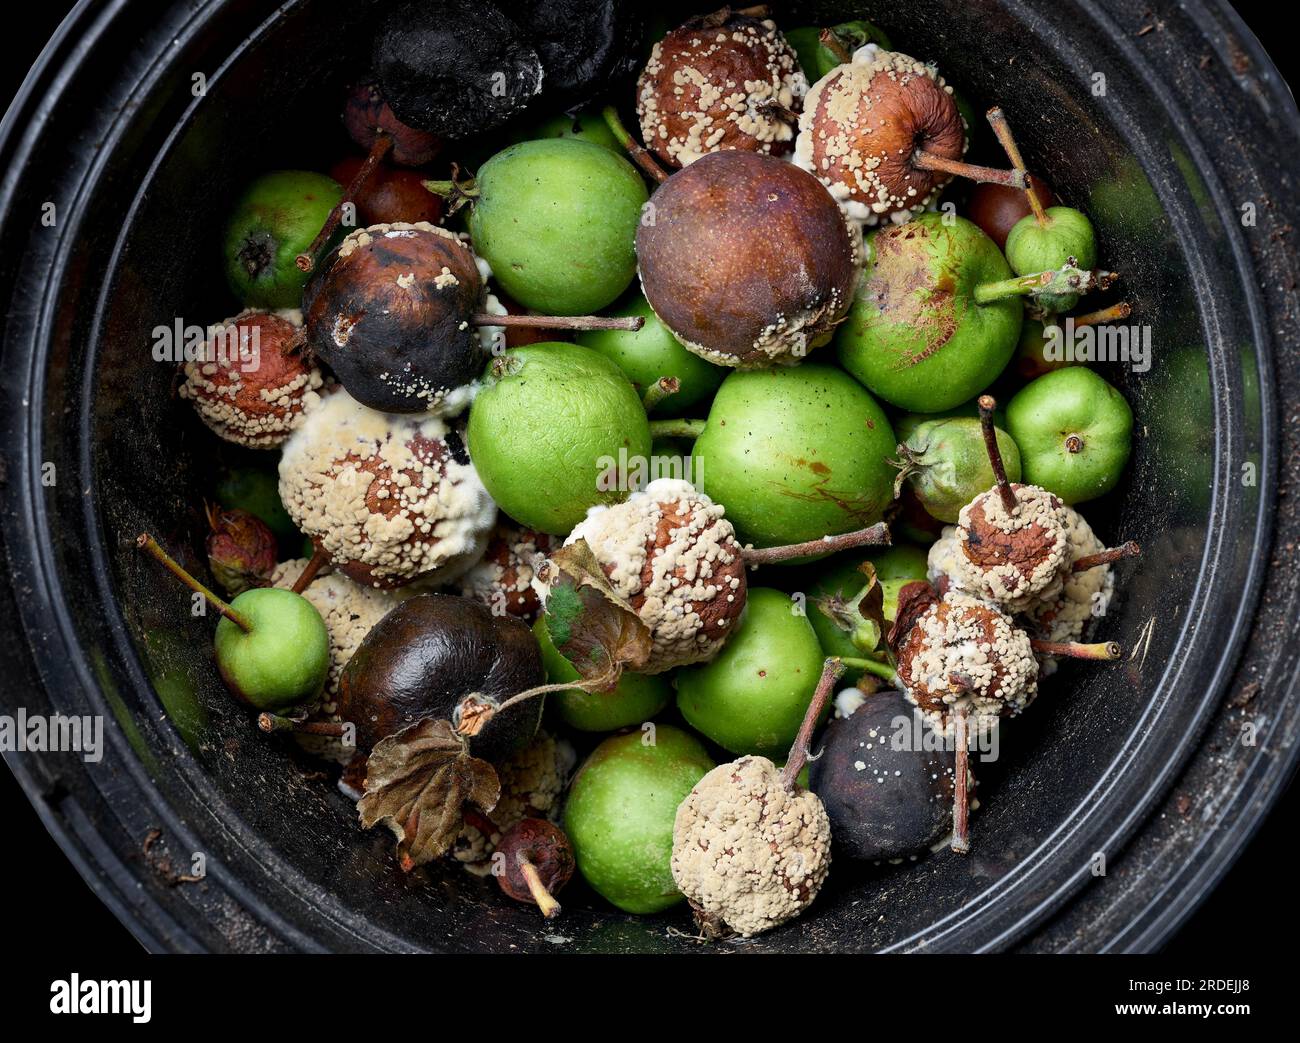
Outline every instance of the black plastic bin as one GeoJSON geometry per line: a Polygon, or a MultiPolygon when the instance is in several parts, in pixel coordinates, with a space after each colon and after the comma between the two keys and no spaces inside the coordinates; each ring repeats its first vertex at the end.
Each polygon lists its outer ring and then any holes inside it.
{"type": "MultiPolygon", "coordinates": [[[[150,329],[178,317],[205,324],[233,311],[221,283],[215,242],[228,202],[244,179],[272,166],[325,166],[340,154],[335,87],[353,68],[374,2],[217,0],[148,4],[127,0],[88,0],[64,23],[7,116],[0,137],[0,360],[0,496],[5,583],[0,588],[0,712],[106,714],[107,755],[91,766],[75,755],[5,756],[53,834],[92,886],[148,947],[163,950],[703,951],[666,927],[690,930],[686,911],[638,920],[579,897],[555,926],[454,867],[401,874],[381,832],[361,833],[348,800],[282,753],[227,696],[209,662],[209,622],[183,613],[175,587],[132,546],[143,528],[191,554],[199,547],[211,442],[171,391],[172,373],[149,359],[150,329]],[[202,883],[176,884],[197,851],[207,859],[202,883]]],[[[972,852],[877,869],[839,866],[809,915],[743,945],[754,950],[1151,949],[1169,934],[1226,869],[1290,776],[1296,759],[1299,594],[1300,348],[1296,291],[1300,114],[1261,46],[1224,3],[914,1],[904,5],[857,2],[778,6],[784,24],[874,15],[902,49],[932,60],[977,106],[1003,105],[1033,166],[1095,219],[1104,256],[1155,339],[1151,372],[1104,367],[1135,407],[1138,440],[1127,483],[1102,506],[1102,533],[1144,545],[1099,632],[1141,652],[1113,670],[1065,670],[1028,716],[1004,729],[1002,762],[982,789],[972,852]]]]}

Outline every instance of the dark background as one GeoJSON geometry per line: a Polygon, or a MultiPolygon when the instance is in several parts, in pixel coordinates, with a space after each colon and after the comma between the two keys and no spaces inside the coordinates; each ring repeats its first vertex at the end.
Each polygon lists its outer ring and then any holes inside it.
{"type": "MultiPolygon", "coordinates": [[[[14,899],[26,896],[42,906],[58,905],[60,921],[71,929],[67,932],[27,932],[22,945],[30,955],[85,959],[122,956],[140,951],[131,935],[96,898],[51,839],[7,769],[0,769],[0,820],[7,830],[0,865],[0,893],[14,899]]],[[[1211,897],[1194,914],[1166,950],[1181,961],[1240,957],[1259,952],[1260,926],[1257,902],[1262,881],[1277,879],[1278,872],[1287,873],[1293,853],[1294,821],[1300,813],[1300,799],[1293,783],[1266,824],[1211,897]]],[[[22,20],[5,19],[6,60],[0,63],[0,98],[5,107],[62,17],[74,4],[68,0],[48,0],[38,5],[26,5],[22,20]]],[[[1295,902],[1272,902],[1269,914],[1269,935],[1275,939],[1292,937],[1300,922],[1295,902]]],[[[1262,24],[1264,12],[1247,3],[1233,5],[1269,46],[1262,24]]]]}

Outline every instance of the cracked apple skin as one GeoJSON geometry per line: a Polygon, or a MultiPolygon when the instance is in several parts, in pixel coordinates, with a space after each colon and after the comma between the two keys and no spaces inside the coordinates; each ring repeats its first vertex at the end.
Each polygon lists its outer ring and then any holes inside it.
{"type": "Polygon", "coordinates": [[[869,257],[853,308],[835,336],[840,363],[874,394],[898,407],[923,414],[951,409],[978,394],[996,379],[1015,353],[1023,317],[1023,303],[1016,297],[980,305],[973,298],[977,285],[1013,278],[1013,272],[991,239],[969,220],[928,212],[905,224],[887,226],[869,236],[869,257]]]}
{"type": "Polygon", "coordinates": [[[800,367],[734,372],[721,385],[695,450],[704,491],[724,507],[741,540],[761,547],[795,543],[863,528],[880,520],[883,509],[891,500],[895,469],[887,462],[895,453],[894,433],[882,409],[860,384],[833,366],[806,363],[800,367]]]}
{"type": "MultiPolygon", "coordinates": [[[[367,754],[380,740],[426,718],[451,719],[457,704],[471,692],[500,703],[519,692],[542,684],[544,675],[540,650],[527,624],[508,615],[497,616],[478,601],[448,595],[428,594],[407,599],[391,611],[365,636],[340,677],[338,713],[343,720],[355,724],[357,751],[367,754]]],[[[491,760],[511,754],[531,741],[541,721],[544,697],[535,697],[491,718],[468,742],[473,755],[491,760]]]]}
{"type": "Polygon", "coordinates": [[[851,305],[860,256],[859,242],[837,204],[813,175],[772,156],[737,151],[708,154],[675,174],[655,192],[637,231],[637,260],[643,291],[655,313],[688,349],[715,364],[743,368],[794,365],[828,339],[851,305]]]}

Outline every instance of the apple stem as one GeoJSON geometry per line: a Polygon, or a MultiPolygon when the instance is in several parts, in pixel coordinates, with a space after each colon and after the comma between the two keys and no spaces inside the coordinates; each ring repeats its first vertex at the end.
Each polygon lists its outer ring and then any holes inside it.
{"type": "Polygon", "coordinates": [[[1128,301],[1123,301],[1108,307],[1079,316],[1070,317],[1075,328],[1085,327],[1103,324],[1115,320],[1121,320],[1129,318],[1132,312],[1132,306],[1128,301]]]}
{"type": "Polygon", "coordinates": [[[345,190],[343,196],[331,210],[324,224],[307,249],[296,257],[295,264],[302,272],[310,272],[315,268],[315,256],[337,228],[341,220],[343,208],[348,202],[353,202],[384,157],[392,149],[393,139],[391,135],[382,132],[377,135],[365,161],[345,190]]]}
{"type": "Polygon", "coordinates": [[[798,776],[808,759],[809,752],[808,748],[818,721],[827,703],[835,683],[846,669],[844,661],[838,657],[827,657],[824,661],[823,669],[812,698],[790,751],[781,776],[782,785],[788,793],[794,791],[798,776]]]}
{"type": "Polygon", "coordinates": [[[454,214],[465,205],[478,198],[479,192],[475,179],[458,180],[459,166],[453,163],[451,170],[452,175],[450,179],[436,179],[426,180],[421,183],[428,191],[445,199],[448,207],[448,216],[454,214]]]}
{"type": "Polygon", "coordinates": [[[561,907],[557,900],[552,896],[544,884],[536,867],[520,850],[516,855],[516,861],[521,874],[524,878],[531,896],[546,919],[552,919],[559,915],[561,907]]]}
{"type": "Polygon", "coordinates": [[[316,577],[322,567],[331,562],[331,556],[318,545],[314,547],[313,554],[291,587],[293,593],[301,595],[316,577]]]}
{"type": "Polygon", "coordinates": [[[1000,107],[993,107],[986,115],[995,135],[1002,146],[1014,168],[1025,173],[1025,182],[1024,189],[1029,205],[1039,227],[1047,227],[1050,222],[1047,214],[1028,175],[1024,161],[1004,113],[1000,107]]]}
{"type": "Polygon", "coordinates": [[[1050,656],[1081,659],[1095,661],[1115,661],[1122,657],[1122,647],[1116,642],[1105,642],[1088,644],[1077,642],[1055,642],[1031,639],[1031,646],[1034,652],[1050,656]]]}
{"type": "Polygon", "coordinates": [[[537,696],[576,689],[587,691],[582,680],[563,683],[549,683],[521,691],[511,696],[493,708],[481,709],[474,719],[474,731],[458,726],[456,730],[458,735],[475,735],[489,719],[507,709],[537,696]]]}
{"type": "Polygon", "coordinates": [[[622,317],[580,316],[555,316],[524,314],[501,314],[475,313],[469,319],[471,326],[482,327],[493,326],[577,330],[607,330],[636,331],[642,328],[645,320],[642,316],[622,317]]]}
{"type": "Polygon", "coordinates": [[[1008,170],[969,164],[959,160],[945,158],[919,149],[913,152],[911,161],[913,166],[920,169],[964,177],[977,182],[998,184],[1004,186],[1023,189],[1028,185],[1024,171],[1008,170]]]}
{"type": "Polygon", "coordinates": [[[663,401],[672,395],[677,394],[680,390],[680,380],[674,376],[667,376],[660,379],[648,387],[642,397],[643,406],[648,413],[663,401]]]}
{"type": "Polygon", "coordinates": [[[1008,514],[1014,514],[1018,506],[1015,495],[1006,473],[1005,467],[997,441],[993,415],[997,403],[992,396],[982,395],[978,401],[981,429],[987,453],[995,478],[998,493],[1008,514]]]}
{"type": "Polygon", "coordinates": [[[896,671],[888,664],[877,660],[866,658],[840,657],[847,669],[858,670],[869,673],[893,685],[898,685],[899,681],[896,671]]]}
{"type": "Polygon", "coordinates": [[[1110,564],[1126,558],[1138,557],[1141,553],[1140,545],[1132,540],[1114,548],[1109,548],[1093,554],[1082,556],[1075,560],[1071,567],[1071,571],[1077,573],[1102,565],[1110,564]]]}
{"type": "Polygon", "coordinates": [[[1037,297],[1047,295],[1080,294],[1098,290],[1107,290],[1119,277],[1117,273],[1099,270],[1083,270],[1072,264],[1067,264],[1060,268],[988,283],[975,285],[974,298],[977,304],[988,304],[1016,296],[1037,297]]]}
{"type": "Polygon", "coordinates": [[[653,155],[635,140],[622,122],[615,107],[607,104],[602,110],[602,116],[609,129],[621,146],[625,149],[636,164],[655,181],[663,183],[671,176],[658,162],[653,155]]]}
{"type": "Polygon", "coordinates": [[[852,54],[837,34],[831,28],[823,28],[819,36],[819,41],[836,59],[841,64],[847,64],[852,62],[852,54]]]}
{"type": "Polygon", "coordinates": [[[258,717],[257,721],[259,729],[266,733],[289,732],[339,738],[345,736],[347,725],[343,722],[317,721],[300,721],[263,711],[258,717]]]}
{"type": "Polygon", "coordinates": [[[970,851],[969,830],[969,803],[968,784],[969,764],[968,715],[966,710],[960,710],[956,716],[955,725],[954,801],[953,808],[953,831],[950,848],[954,853],[966,855],[970,851]]]}
{"type": "Polygon", "coordinates": [[[195,578],[166,553],[149,533],[141,533],[136,540],[137,546],[150,554],[192,590],[200,594],[223,616],[228,619],[246,633],[251,633],[253,628],[250,621],[195,578]]]}
{"type": "Polygon", "coordinates": [[[652,438],[673,438],[696,439],[704,433],[706,426],[706,420],[678,419],[651,420],[649,427],[652,438]]]}
{"type": "Polygon", "coordinates": [[[867,545],[888,545],[892,542],[888,526],[883,522],[869,527],[851,532],[793,544],[766,548],[747,547],[742,549],[742,556],[746,563],[752,566],[774,563],[809,555],[835,552],[867,545]]]}

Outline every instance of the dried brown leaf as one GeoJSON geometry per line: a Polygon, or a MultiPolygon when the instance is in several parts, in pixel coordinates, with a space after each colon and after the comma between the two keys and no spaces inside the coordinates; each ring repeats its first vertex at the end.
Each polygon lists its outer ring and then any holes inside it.
{"type": "Polygon", "coordinates": [[[904,585],[899,592],[895,621],[887,636],[888,643],[892,651],[896,654],[919,617],[927,611],[939,598],[932,586],[924,581],[916,581],[904,585]]]}
{"type": "Polygon", "coordinates": [[[650,630],[627,601],[618,595],[609,582],[599,562],[584,539],[554,551],[542,568],[542,579],[549,587],[545,610],[546,628],[554,646],[577,670],[583,681],[574,685],[588,691],[611,691],[617,684],[624,669],[639,670],[648,660],[653,645],[650,630]]]}
{"type": "Polygon", "coordinates": [[[500,782],[492,765],[469,754],[467,745],[446,720],[426,719],[381,740],[370,753],[363,797],[357,806],[362,824],[366,829],[383,822],[396,836],[400,864],[406,871],[446,854],[461,830],[465,804],[472,804],[489,813],[500,798],[500,782]]]}

